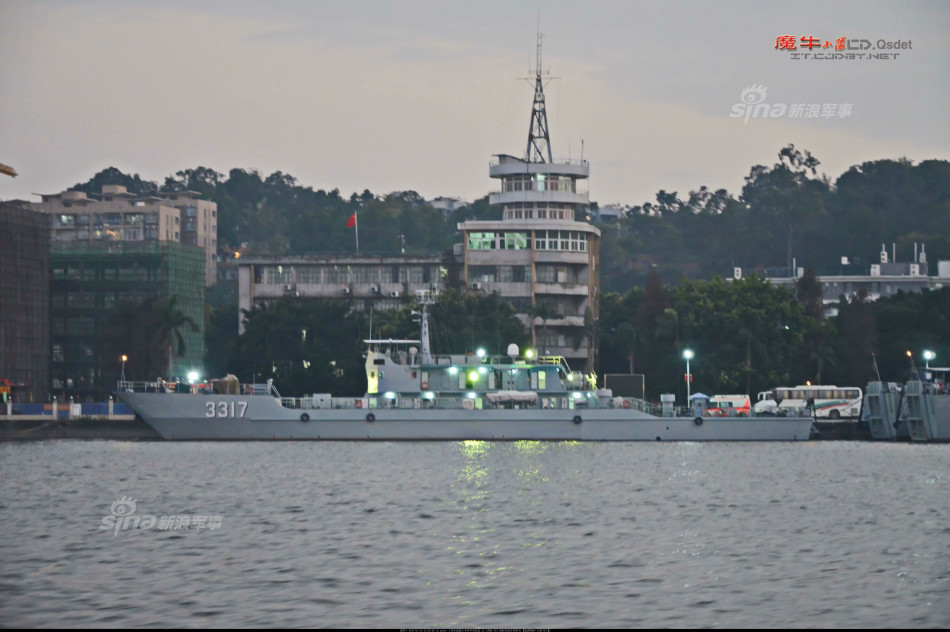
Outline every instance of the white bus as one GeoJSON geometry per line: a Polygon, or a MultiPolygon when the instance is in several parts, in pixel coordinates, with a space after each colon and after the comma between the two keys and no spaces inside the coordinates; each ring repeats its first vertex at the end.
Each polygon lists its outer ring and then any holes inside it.
{"type": "Polygon", "coordinates": [[[833,419],[856,418],[860,416],[863,399],[863,391],[857,387],[839,387],[832,385],[801,385],[794,387],[777,387],[772,390],[758,393],[757,402],[754,408],[756,413],[798,414],[799,409],[813,409],[815,417],[833,419]]]}

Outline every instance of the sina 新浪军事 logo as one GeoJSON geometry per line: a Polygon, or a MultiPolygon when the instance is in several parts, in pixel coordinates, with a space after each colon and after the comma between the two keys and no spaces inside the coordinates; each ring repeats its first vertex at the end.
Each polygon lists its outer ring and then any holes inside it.
{"type": "Polygon", "coordinates": [[[730,111],[729,117],[742,119],[744,124],[748,123],[750,119],[770,119],[785,118],[798,119],[843,118],[851,116],[853,104],[847,103],[801,103],[767,102],[767,88],[763,85],[754,84],[742,90],[740,95],[739,102],[733,105],[730,111]]]}
{"type": "Polygon", "coordinates": [[[200,531],[205,529],[212,530],[220,529],[222,522],[222,515],[202,515],[182,514],[157,516],[149,514],[136,515],[137,500],[128,496],[121,496],[112,502],[110,508],[110,514],[103,517],[99,526],[99,530],[113,530],[113,536],[117,536],[120,531],[137,529],[144,530],[195,530],[200,531]]]}

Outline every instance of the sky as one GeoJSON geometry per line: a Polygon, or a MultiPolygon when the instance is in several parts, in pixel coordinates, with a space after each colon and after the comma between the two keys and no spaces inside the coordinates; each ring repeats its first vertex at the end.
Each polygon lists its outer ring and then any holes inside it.
{"type": "Polygon", "coordinates": [[[0,0],[0,162],[16,169],[18,178],[0,175],[0,199],[39,201],[38,194],[59,193],[110,166],[158,183],[178,171],[203,165],[226,175],[231,169],[290,174],[302,186],[350,195],[368,189],[376,195],[412,190],[429,199],[442,196],[474,201],[501,187],[487,173],[494,154],[524,155],[530,123],[538,32],[542,33],[546,104],[553,158],[590,161],[589,194],[599,204],[643,204],[663,190],[685,196],[703,186],[738,194],[752,166],[775,164],[779,150],[790,143],[818,158],[821,172],[834,179],[853,166],[878,159],[950,160],[950,1],[810,1],[562,0],[540,1],[377,0],[249,1],[0,0]]]}

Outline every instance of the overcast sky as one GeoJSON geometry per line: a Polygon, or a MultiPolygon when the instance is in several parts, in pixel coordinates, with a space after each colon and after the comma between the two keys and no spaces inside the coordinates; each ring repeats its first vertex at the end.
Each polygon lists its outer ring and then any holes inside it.
{"type": "Polygon", "coordinates": [[[229,1],[0,0],[0,162],[18,170],[17,179],[0,175],[0,199],[39,200],[33,194],[59,192],[110,166],[158,182],[180,170],[204,165],[226,174],[232,168],[292,174],[301,185],[342,193],[415,190],[428,199],[443,195],[472,201],[498,188],[487,172],[493,154],[524,155],[531,112],[537,29],[542,32],[548,118],[554,158],[589,160],[591,199],[600,203],[641,204],[663,189],[685,195],[703,185],[737,194],[753,164],[774,164],[779,150],[790,142],[818,157],[822,171],[834,179],[852,165],[883,158],[950,159],[950,1],[712,2],[607,0],[542,2],[417,0],[229,1]],[[833,45],[810,51],[831,58],[837,38],[846,38],[863,59],[804,58],[803,36],[833,45]],[[895,51],[861,50],[860,40],[910,43],[894,58],[869,60],[868,55],[895,51]],[[773,116],[745,115],[746,102],[769,104],[773,116]],[[777,37],[793,35],[796,51],[775,49],[777,37]],[[818,105],[819,117],[806,117],[808,105],[818,105]]]}

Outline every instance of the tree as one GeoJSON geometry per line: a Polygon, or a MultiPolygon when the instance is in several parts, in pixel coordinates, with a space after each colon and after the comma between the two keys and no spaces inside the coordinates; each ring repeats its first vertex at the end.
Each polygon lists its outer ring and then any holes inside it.
{"type": "Polygon", "coordinates": [[[825,319],[825,310],[822,283],[814,269],[809,266],[795,283],[796,298],[801,305],[809,322],[803,337],[802,357],[809,371],[814,370],[813,377],[815,384],[822,384],[822,375],[826,365],[832,365],[836,362],[833,348],[831,344],[829,327],[825,319]]]}
{"type": "Polygon", "coordinates": [[[540,320],[542,327],[542,337],[543,341],[542,349],[538,352],[543,355],[549,354],[549,342],[547,332],[547,324],[549,320],[561,318],[554,305],[546,301],[541,301],[536,303],[529,308],[529,316],[531,320],[532,340],[532,345],[538,347],[536,339],[536,320],[540,320]]]}
{"type": "Polygon", "coordinates": [[[104,348],[108,349],[109,357],[129,356],[126,374],[130,380],[152,380],[159,376],[172,377],[173,357],[185,355],[186,347],[182,329],[188,328],[198,332],[198,327],[191,318],[180,311],[177,294],[167,298],[159,295],[149,295],[140,302],[125,301],[118,304],[107,318],[107,330],[104,341],[104,348]]]}

